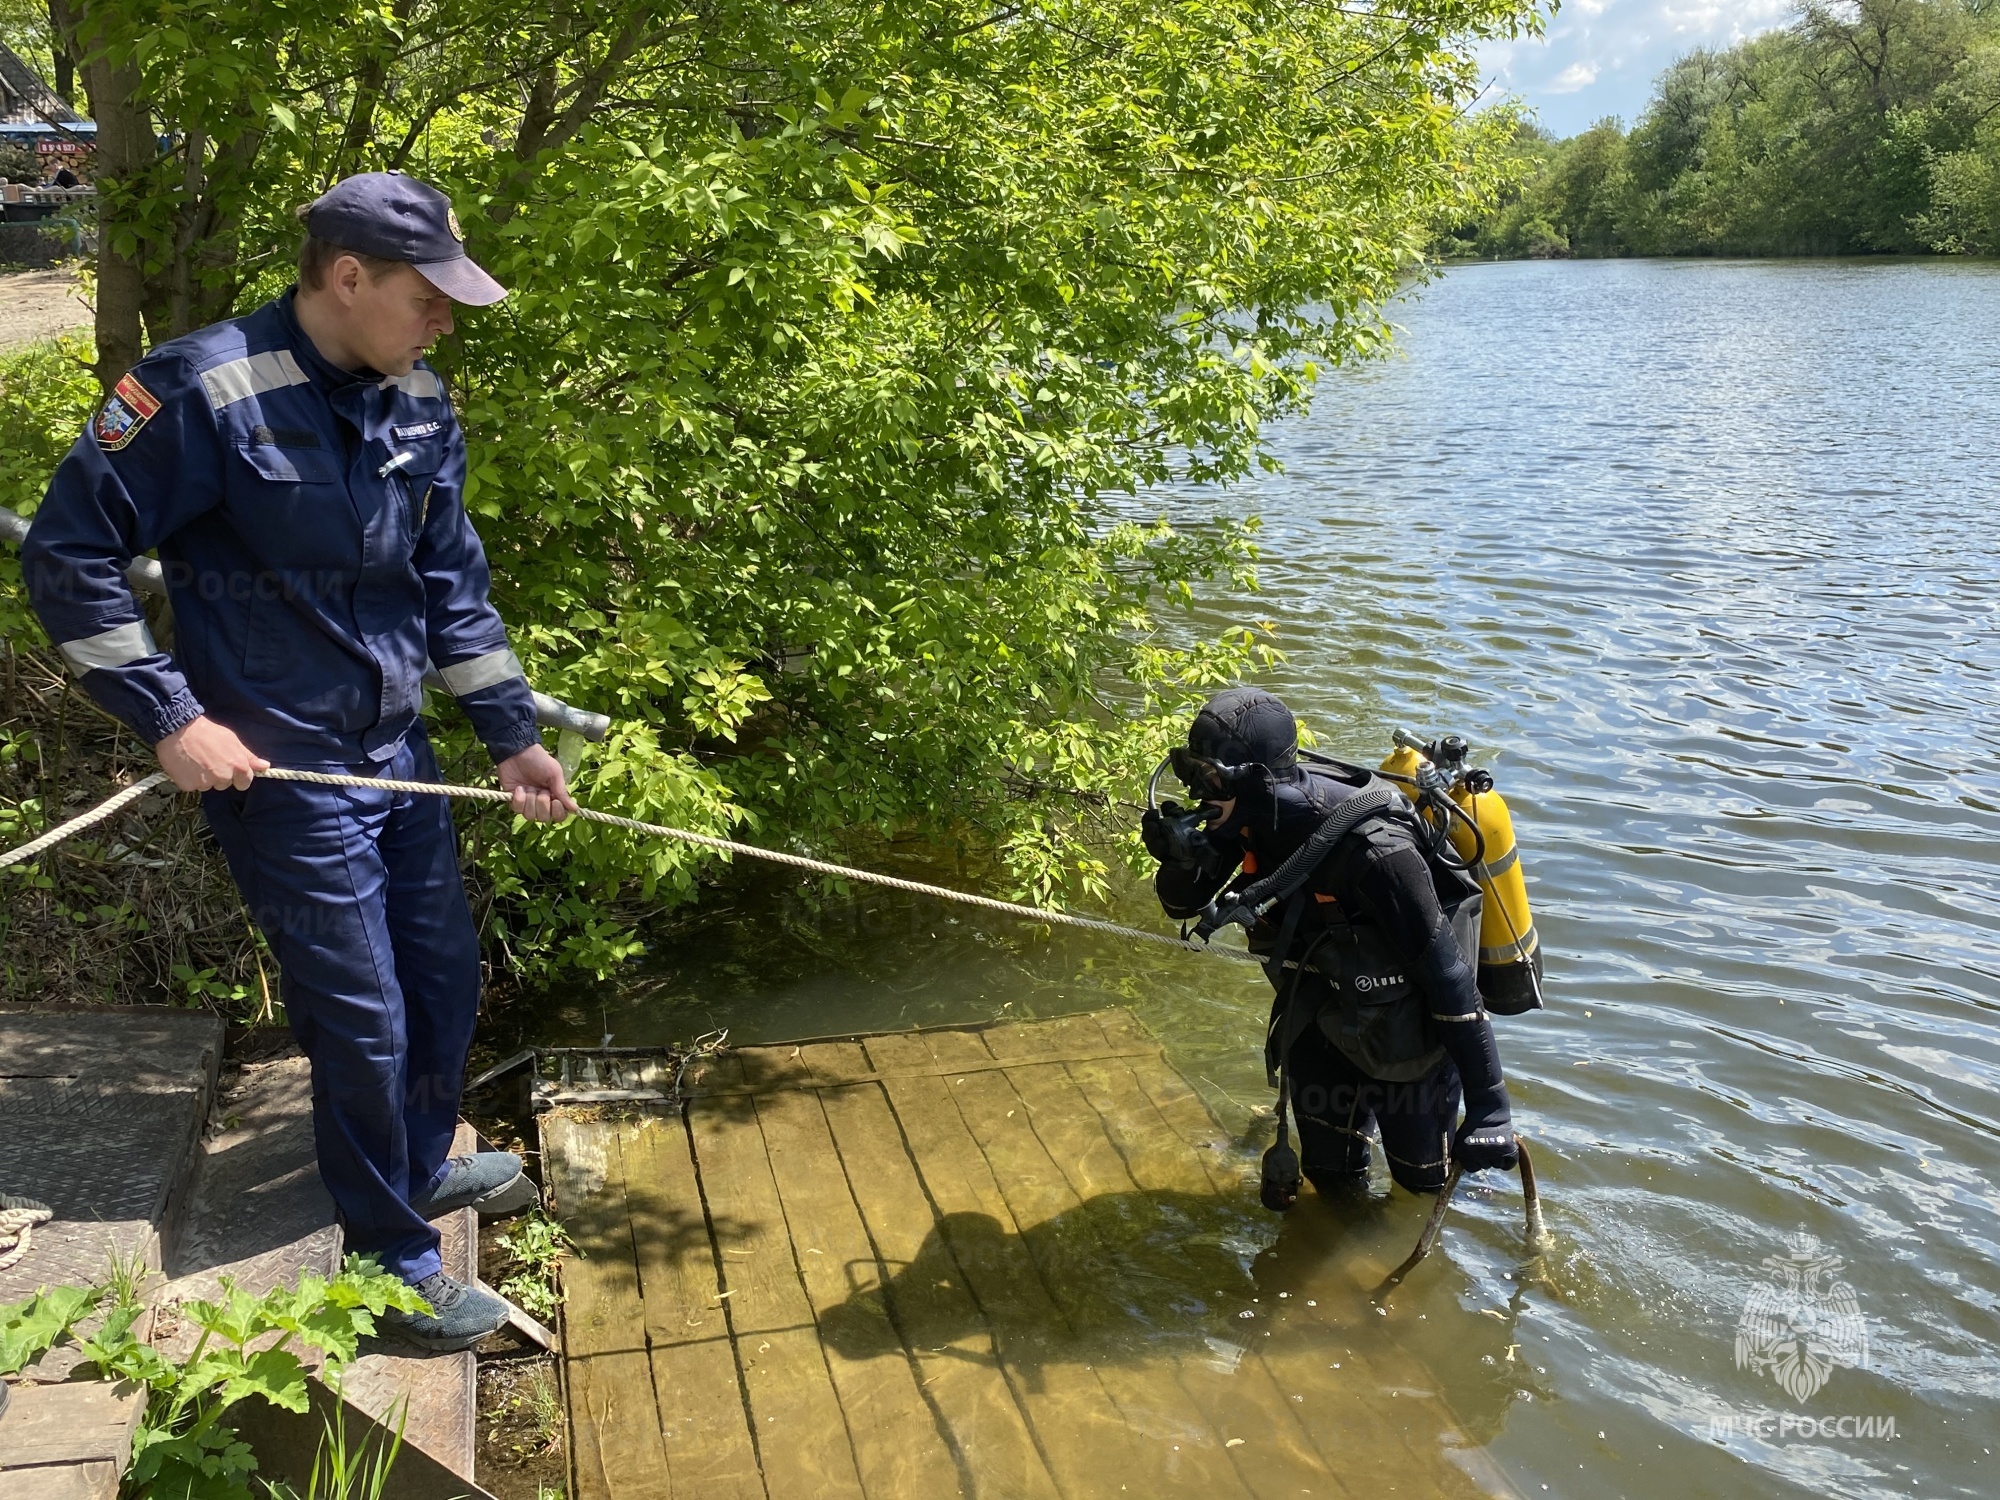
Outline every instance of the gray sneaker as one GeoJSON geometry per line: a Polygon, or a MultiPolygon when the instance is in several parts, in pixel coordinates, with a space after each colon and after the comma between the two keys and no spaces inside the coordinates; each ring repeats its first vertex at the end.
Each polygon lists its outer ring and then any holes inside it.
{"type": "Polygon", "coordinates": [[[411,1206],[429,1220],[469,1206],[484,1216],[496,1216],[518,1212],[540,1204],[540,1193],[533,1181],[525,1175],[521,1158],[514,1153],[494,1151],[449,1159],[444,1177],[433,1191],[412,1197],[411,1206]]]}
{"type": "Polygon", "coordinates": [[[435,1352],[455,1352],[466,1349],[508,1324],[510,1309],[505,1301],[481,1287],[464,1285],[441,1271],[415,1284],[415,1288],[433,1308],[429,1315],[386,1310],[378,1321],[380,1332],[435,1352]]]}

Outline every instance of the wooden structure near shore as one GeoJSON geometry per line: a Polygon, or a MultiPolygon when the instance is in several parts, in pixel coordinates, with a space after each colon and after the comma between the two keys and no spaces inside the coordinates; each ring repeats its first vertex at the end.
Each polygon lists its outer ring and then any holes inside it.
{"type": "Polygon", "coordinates": [[[943,1496],[1068,1500],[1113,1496],[1469,1496],[1513,1493],[1414,1365],[1381,1340],[1361,1286],[1338,1307],[1262,1289],[1247,1267],[1255,1251],[1254,1165],[1127,1012],[736,1050],[708,1064],[681,1101],[617,1113],[598,1106],[544,1116],[545,1177],[580,1253],[566,1262],[565,1357],[575,1500],[927,1500],[943,1496]]]}

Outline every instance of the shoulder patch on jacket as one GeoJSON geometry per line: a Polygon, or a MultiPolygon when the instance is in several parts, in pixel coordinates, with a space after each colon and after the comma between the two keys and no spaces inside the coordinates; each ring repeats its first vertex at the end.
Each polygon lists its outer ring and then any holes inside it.
{"type": "Polygon", "coordinates": [[[160,410],[161,402],[128,372],[116,385],[111,395],[103,402],[93,422],[93,433],[101,449],[116,452],[131,442],[148,420],[160,410]]]}
{"type": "Polygon", "coordinates": [[[280,349],[231,360],[201,373],[200,379],[214,409],[219,411],[236,402],[270,390],[308,383],[309,379],[288,349],[280,349]]]}
{"type": "Polygon", "coordinates": [[[394,387],[414,397],[429,399],[442,399],[445,395],[442,380],[433,371],[414,367],[410,372],[399,376],[386,377],[382,383],[384,388],[394,387]]]}

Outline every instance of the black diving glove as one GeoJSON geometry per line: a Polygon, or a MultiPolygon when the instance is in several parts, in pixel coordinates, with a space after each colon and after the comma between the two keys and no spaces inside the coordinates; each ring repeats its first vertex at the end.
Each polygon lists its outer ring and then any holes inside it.
{"type": "Polygon", "coordinates": [[[1512,1170],[1518,1157],[1511,1120],[1511,1111],[1490,1022],[1481,1011],[1470,1017],[1437,1025],[1443,1043],[1460,1074],[1466,1115],[1452,1136],[1452,1160],[1461,1170],[1472,1172],[1494,1169],[1512,1170]]]}
{"type": "Polygon", "coordinates": [[[1518,1153],[1504,1089],[1497,1095],[1497,1107],[1491,1106],[1479,1112],[1479,1120],[1470,1114],[1457,1130],[1452,1143],[1452,1160],[1462,1171],[1473,1172],[1496,1169],[1504,1171],[1513,1170],[1518,1164],[1518,1153]]]}
{"type": "Polygon", "coordinates": [[[1142,842],[1150,855],[1162,864],[1197,869],[1205,865],[1211,852],[1205,833],[1199,825],[1204,810],[1185,809],[1178,802],[1166,801],[1157,808],[1147,808],[1141,819],[1142,842]]]}
{"type": "Polygon", "coordinates": [[[1512,1126],[1510,1103],[1502,1077],[1496,1045],[1488,1019],[1481,1013],[1473,1018],[1439,1025],[1440,1036],[1460,1075],[1466,1115],[1452,1136],[1452,1161],[1463,1171],[1512,1170],[1519,1159],[1512,1126]]]}

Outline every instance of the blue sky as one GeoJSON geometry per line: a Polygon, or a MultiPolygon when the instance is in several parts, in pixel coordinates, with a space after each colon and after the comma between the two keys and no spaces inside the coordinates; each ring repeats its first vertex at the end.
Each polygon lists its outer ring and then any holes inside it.
{"type": "Polygon", "coordinates": [[[1515,94],[1534,107],[1544,125],[1560,136],[1575,134],[1606,115],[1619,116],[1630,126],[1646,106],[1654,77],[1677,57],[1697,47],[1724,47],[1788,21],[1792,12],[1791,0],[1566,0],[1539,40],[1489,44],[1479,53],[1484,74],[1498,94],[1515,94]]]}

